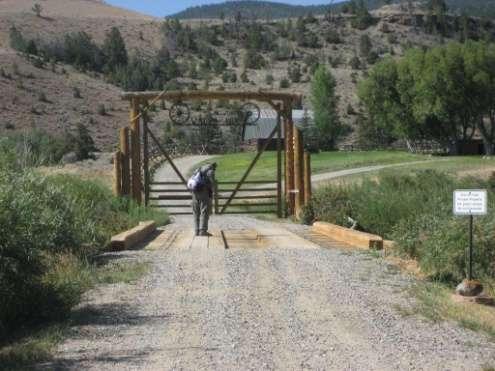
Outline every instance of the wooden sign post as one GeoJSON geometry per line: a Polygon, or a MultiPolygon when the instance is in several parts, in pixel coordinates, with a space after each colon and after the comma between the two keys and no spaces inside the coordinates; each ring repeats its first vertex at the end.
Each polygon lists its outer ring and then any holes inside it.
{"type": "Polygon", "coordinates": [[[462,297],[468,297],[468,300],[487,300],[486,296],[482,296],[483,286],[480,281],[473,279],[473,216],[478,215],[487,215],[487,190],[471,189],[464,189],[462,190],[455,190],[453,197],[453,211],[454,215],[463,216],[469,216],[469,243],[467,257],[467,279],[463,280],[456,288],[456,293],[462,297]]]}

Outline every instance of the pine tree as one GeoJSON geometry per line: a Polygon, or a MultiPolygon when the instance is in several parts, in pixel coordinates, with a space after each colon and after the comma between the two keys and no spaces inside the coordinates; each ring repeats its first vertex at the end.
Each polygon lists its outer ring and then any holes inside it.
{"type": "Polygon", "coordinates": [[[89,132],[89,131],[85,125],[80,122],[77,126],[77,136],[73,137],[74,139],[74,150],[77,156],[78,160],[81,160],[95,157],[91,153],[97,151],[94,141],[89,132]]]}
{"type": "Polygon", "coordinates": [[[27,43],[20,31],[13,25],[10,29],[9,31],[10,45],[13,49],[23,52],[27,49],[26,48],[27,43]]]}
{"type": "Polygon", "coordinates": [[[128,62],[128,56],[125,43],[119,30],[117,27],[113,27],[109,33],[107,33],[106,38],[103,45],[103,52],[105,56],[106,60],[105,68],[112,73],[118,67],[122,66],[126,66],[128,62]]]}
{"type": "Polygon", "coordinates": [[[35,3],[32,8],[33,12],[35,13],[37,17],[41,17],[42,7],[39,3],[35,3]]]}

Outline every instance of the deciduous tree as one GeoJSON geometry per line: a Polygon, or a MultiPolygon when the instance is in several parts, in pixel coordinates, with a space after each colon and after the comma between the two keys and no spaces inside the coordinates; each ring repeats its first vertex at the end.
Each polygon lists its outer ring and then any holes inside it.
{"type": "Polygon", "coordinates": [[[311,100],[314,112],[314,117],[315,123],[319,131],[322,145],[322,148],[329,149],[334,149],[336,141],[341,134],[343,128],[339,119],[337,109],[338,97],[335,92],[336,82],[331,73],[323,66],[319,66],[314,75],[311,84],[311,100]]]}

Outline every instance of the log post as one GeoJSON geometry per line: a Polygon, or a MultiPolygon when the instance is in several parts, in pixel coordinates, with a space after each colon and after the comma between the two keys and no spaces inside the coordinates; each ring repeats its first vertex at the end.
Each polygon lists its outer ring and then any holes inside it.
{"type": "MultiPolygon", "coordinates": [[[[142,119],[143,123],[142,133],[143,151],[143,166],[144,188],[144,196],[145,206],[149,205],[150,176],[149,167],[149,155],[148,132],[148,119],[146,115],[143,115],[142,119]]],[[[146,106],[149,104],[146,102],[146,106]]]]}
{"type": "Polygon", "coordinates": [[[305,151],[304,154],[304,205],[306,206],[310,204],[311,199],[312,195],[311,174],[311,154],[307,151],[305,151]]]}
{"type": "Polygon", "coordinates": [[[302,143],[303,141],[302,132],[296,127],[293,128],[294,148],[294,187],[295,191],[294,198],[295,203],[294,214],[296,218],[299,218],[300,213],[302,209],[304,202],[304,192],[303,169],[303,147],[302,143]]]}
{"type": "Polygon", "coordinates": [[[132,184],[132,198],[140,205],[142,200],[141,171],[141,165],[140,154],[141,150],[140,145],[140,136],[139,123],[140,121],[138,116],[139,112],[139,102],[135,97],[131,101],[131,109],[130,113],[131,125],[130,132],[131,146],[132,184]]]}
{"type": "Polygon", "coordinates": [[[215,215],[218,215],[219,213],[219,201],[218,196],[219,198],[218,191],[218,183],[215,179],[214,186],[214,211],[215,215]]]}
{"type": "Polygon", "coordinates": [[[277,112],[277,142],[276,146],[277,152],[277,216],[281,219],[283,215],[282,204],[282,142],[281,144],[282,138],[282,127],[280,111],[280,107],[278,107],[277,112]]]}
{"type": "Polygon", "coordinates": [[[120,129],[120,151],[122,154],[122,196],[129,196],[131,187],[130,176],[130,163],[129,140],[129,127],[125,127],[120,129]]]}
{"type": "Polygon", "coordinates": [[[292,109],[290,104],[285,103],[284,107],[285,111],[285,157],[286,171],[285,182],[287,205],[289,211],[289,215],[294,215],[294,155],[293,132],[292,109]]]}
{"type": "Polygon", "coordinates": [[[118,197],[122,196],[122,152],[118,151],[114,153],[113,163],[114,167],[113,187],[113,191],[114,195],[118,197]]]}

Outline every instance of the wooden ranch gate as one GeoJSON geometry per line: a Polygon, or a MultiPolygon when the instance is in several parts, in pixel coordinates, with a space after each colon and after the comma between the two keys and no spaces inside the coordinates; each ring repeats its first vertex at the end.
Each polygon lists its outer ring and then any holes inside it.
{"type": "Polygon", "coordinates": [[[302,132],[295,126],[292,117],[292,110],[295,105],[299,105],[302,97],[296,94],[276,92],[206,91],[164,91],[162,92],[124,92],[121,98],[130,102],[130,127],[120,128],[120,147],[114,157],[114,193],[119,196],[131,197],[139,204],[143,203],[154,206],[180,208],[185,211],[173,212],[177,214],[189,214],[191,195],[187,189],[185,177],[175,165],[173,159],[148,126],[146,111],[148,107],[160,100],[178,104],[186,101],[203,100],[223,100],[256,101],[270,105],[277,113],[277,124],[255,156],[240,180],[219,182],[215,194],[215,212],[219,214],[230,213],[267,213],[266,207],[273,207],[278,216],[299,216],[303,206],[311,199],[310,156],[304,149],[302,132]],[[247,180],[252,170],[273,138],[277,138],[277,167],[274,179],[259,181],[251,181],[247,180]],[[154,182],[150,175],[150,169],[159,156],[168,161],[180,180],[176,182],[154,182]],[[183,204],[163,205],[159,201],[175,201],[183,204]],[[245,192],[255,192],[255,195],[243,195],[245,192]],[[284,135],[282,147],[282,124],[284,135]],[[149,150],[154,145],[155,151],[149,150]]]}

